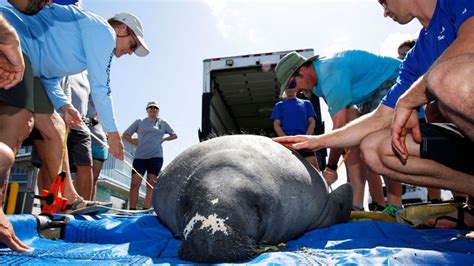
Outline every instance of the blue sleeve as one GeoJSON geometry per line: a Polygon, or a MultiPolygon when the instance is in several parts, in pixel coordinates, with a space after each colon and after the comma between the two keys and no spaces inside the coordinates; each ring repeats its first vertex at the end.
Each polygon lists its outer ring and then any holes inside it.
{"type": "Polygon", "coordinates": [[[67,104],[68,104],[72,103],[70,101],[64,92],[60,85],[60,82],[62,78],[41,78],[42,83],[47,94],[53,105],[56,110],[60,110],[61,107],[67,104]]]}
{"type": "Polygon", "coordinates": [[[141,120],[139,119],[138,119],[132,123],[125,131],[124,133],[129,135],[132,136],[136,131],[137,133],[138,127],[138,126],[141,120]]]}
{"type": "Polygon", "coordinates": [[[282,100],[275,105],[271,116],[271,120],[281,120],[282,118],[282,113],[281,115],[282,109],[281,111],[283,103],[282,100]]]}
{"type": "Polygon", "coordinates": [[[65,95],[66,95],[67,99],[72,102],[72,92],[71,87],[69,83],[69,79],[68,77],[64,77],[60,82],[60,85],[63,90],[65,95]]]}
{"type": "Polygon", "coordinates": [[[175,132],[168,123],[167,121],[163,120],[165,127],[165,132],[171,135],[176,134],[175,132]]]}
{"type": "Polygon", "coordinates": [[[316,114],[314,110],[314,108],[311,102],[307,100],[303,101],[305,102],[305,106],[306,110],[307,118],[313,117],[316,118],[316,114]]]}
{"type": "Polygon", "coordinates": [[[344,108],[348,105],[352,103],[353,99],[352,98],[350,84],[350,71],[347,69],[338,69],[338,70],[331,72],[329,76],[324,80],[324,85],[322,85],[322,90],[323,96],[328,106],[328,110],[331,116],[332,116],[344,108]]]}
{"type": "Polygon", "coordinates": [[[87,58],[87,68],[91,89],[91,95],[95,105],[97,113],[105,131],[108,132],[117,131],[117,127],[114,112],[110,86],[109,87],[110,77],[110,67],[112,59],[114,55],[115,40],[108,27],[92,27],[82,30],[83,40],[86,58],[87,58]]]}
{"type": "Polygon", "coordinates": [[[449,0],[445,3],[450,6],[450,11],[451,21],[453,21],[457,33],[457,31],[466,20],[471,17],[474,16],[474,1],[470,0],[461,0],[449,1],[449,0]]]}
{"type": "Polygon", "coordinates": [[[417,79],[421,76],[425,74],[425,71],[421,70],[422,66],[427,65],[423,61],[423,52],[420,45],[419,46],[417,42],[413,48],[407,55],[406,59],[404,60],[400,66],[400,73],[395,83],[384,98],[382,99],[381,104],[382,104],[393,109],[401,95],[406,92],[417,79]]]}

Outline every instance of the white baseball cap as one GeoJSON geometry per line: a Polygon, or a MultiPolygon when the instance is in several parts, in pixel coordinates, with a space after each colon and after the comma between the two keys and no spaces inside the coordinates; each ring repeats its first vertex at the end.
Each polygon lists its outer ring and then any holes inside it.
{"type": "Polygon", "coordinates": [[[149,54],[150,52],[144,40],[144,33],[142,25],[139,19],[134,15],[129,13],[124,12],[115,15],[111,18],[114,20],[121,22],[125,24],[131,29],[138,39],[140,43],[136,50],[133,52],[138,56],[143,57],[149,54]]]}

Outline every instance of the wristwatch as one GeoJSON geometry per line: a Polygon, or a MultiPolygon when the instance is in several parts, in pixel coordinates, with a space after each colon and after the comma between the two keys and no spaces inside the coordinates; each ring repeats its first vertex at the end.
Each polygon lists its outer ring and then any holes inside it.
{"type": "Polygon", "coordinates": [[[327,163],[326,168],[336,171],[337,167],[337,165],[335,164],[328,164],[327,163]]]}

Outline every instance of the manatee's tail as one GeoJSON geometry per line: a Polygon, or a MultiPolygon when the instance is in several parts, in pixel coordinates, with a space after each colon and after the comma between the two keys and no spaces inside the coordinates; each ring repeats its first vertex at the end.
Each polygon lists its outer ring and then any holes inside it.
{"type": "Polygon", "coordinates": [[[181,243],[178,254],[181,259],[201,263],[212,263],[235,262],[241,262],[249,260],[258,255],[255,241],[246,236],[241,236],[236,232],[229,231],[227,235],[222,232],[210,233],[210,231],[201,229],[202,230],[192,230],[181,243]]]}
{"type": "Polygon", "coordinates": [[[317,227],[325,227],[340,223],[344,223],[349,221],[352,207],[353,195],[352,186],[348,183],[347,183],[340,186],[335,190],[328,195],[328,201],[316,224],[317,227]]]}

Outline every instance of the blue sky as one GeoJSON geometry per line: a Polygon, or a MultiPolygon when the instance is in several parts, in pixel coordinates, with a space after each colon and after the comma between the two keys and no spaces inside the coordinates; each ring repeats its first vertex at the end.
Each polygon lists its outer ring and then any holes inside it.
{"type": "MultiPolygon", "coordinates": [[[[401,41],[415,37],[421,27],[416,20],[405,26],[398,25],[388,18],[384,18],[382,8],[376,0],[345,0],[281,1],[277,0],[243,1],[153,0],[82,0],[82,7],[106,18],[120,12],[130,12],[139,17],[144,27],[146,41],[151,51],[148,57],[125,56],[113,60],[111,72],[111,86],[119,129],[122,133],[134,120],[145,116],[145,104],[151,100],[157,100],[160,104],[160,116],[168,121],[176,131],[178,139],[164,144],[165,165],[171,161],[177,154],[198,141],[198,130],[201,124],[202,60],[209,58],[308,48],[313,48],[315,52],[324,55],[347,49],[360,49],[386,55],[396,56],[396,48],[401,41]]],[[[333,126],[324,106],[322,114],[328,128],[333,126]]]]}

